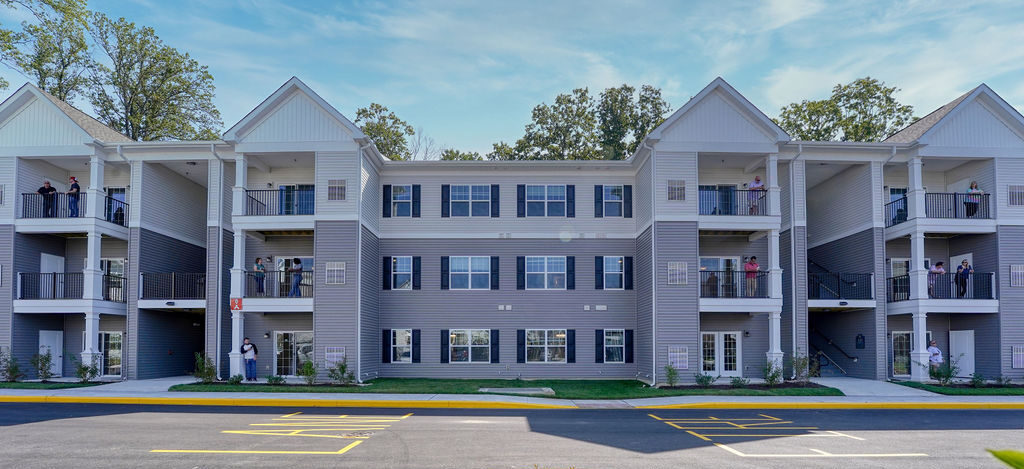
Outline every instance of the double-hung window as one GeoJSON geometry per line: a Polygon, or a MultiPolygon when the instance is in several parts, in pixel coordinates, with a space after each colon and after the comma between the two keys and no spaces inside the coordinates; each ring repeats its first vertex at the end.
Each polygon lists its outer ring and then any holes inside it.
{"type": "Polygon", "coordinates": [[[622,329],[604,329],[604,363],[625,363],[625,331],[622,329]]]}
{"type": "Polygon", "coordinates": [[[487,217],[491,216],[491,186],[487,185],[451,185],[451,213],[453,217],[487,217]]]}
{"type": "Polygon", "coordinates": [[[624,289],[624,257],[620,256],[603,256],[604,266],[604,289],[609,290],[624,289]]]}
{"type": "Polygon", "coordinates": [[[491,269],[490,257],[484,256],[474,256],[470,257],[466,256],[458,257],[453,256],[449,258],[450,271],[449,272],[450,284],[450,289],[475,290],[485,290],[490,289],[490,267],[491,269]]]}
{"type": "Polygon", "coordinates": [[[526,259],[526,289],[548,289],[559,290],[566,289],[566,257],[562,256],[528,256],[526,259]]]}
{"type": "Polygon", "coordinates": [[[391,188],[392,205],[391,216],[396,217],[412,217],[412,185],[393,185],[391,188]]]}
{"type": "Polygon", "coordinates": [[[526,185],[526,215],[530,217],[564,217],[566,214],[566,185],[526,185]]]}
{"type": "Polygon", "coordinates": [[[396,290],[412,290],[412,256],[402,256],[400,257],[392,257],[391,275],[392,277],[391,289],[396,290]]]}
{"type": "Polygon", "coordinates": [[[392,352],[391,363],[412,363],[412,329],[392,329],[391,352],[392,352]]]}
{"type": "Polygon", "coordinates": [[[526,362],[552,363],[566,363],[566,329],[553,329],[551,330],[526,330],[526,362]]]}
{"type": "Polygon", "coordinates": [[[603,185],[603,205],[604,203],[603,214],[604,217],[623,217],[623,200],[624,189],[622,185],[603,185]]]}
{"type": "Polygon", "coordinates": [[[490,341],[491,331],[488,329],[453,329],[449,331],[449,350],[451,363],[490,363],[490,341]]]}

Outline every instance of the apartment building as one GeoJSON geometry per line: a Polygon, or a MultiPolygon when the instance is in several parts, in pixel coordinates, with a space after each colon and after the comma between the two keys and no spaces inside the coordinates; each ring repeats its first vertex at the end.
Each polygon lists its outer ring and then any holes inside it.
{"type": "Polygon", "coordinates": [[[278,89],[215,142],[134,142],[27,83],[0,106],[0,346],[24,363],[42,350],[56,355],[55,374],[71,375],[75,360],[97,360],[106,378],[139,379],[188,373],[197,351],[213,359],[222,378],[243,372],[239,346],[246,337],[258,346],[257,373],[289,376],[310,360],[321,370],[344,359],[361,381],[379,377],[614,378],[663,383],[666,364],[676,367],[685,381],[695,375],[762,377],[766,363],[788,366],[791,356],[811,356],[822,365],[822,373],[877,379],[891,377],[926,378],[925,341],[932,339],[966,371],[1024,378],[1024,256],[1024,184],[1014,184],[1024,172],[1024,119],[984,84],[881,143],[795,141],[722,79],[716,79],[650,134],[635,154],[623,161],[389,161],[355,125],[295,77],[278,89]],[[970,274],[955,274],[963,258],[974,268],[970,274]],[[69,196],[70,178],[76,177],[82,194],[69,196]],[[46,179],[58,193],[36,192],[46,179]],[[928,272],[942,260],[948,273],[928,272]],[[966,194],[972,180],[983,192],[966,194]]]}

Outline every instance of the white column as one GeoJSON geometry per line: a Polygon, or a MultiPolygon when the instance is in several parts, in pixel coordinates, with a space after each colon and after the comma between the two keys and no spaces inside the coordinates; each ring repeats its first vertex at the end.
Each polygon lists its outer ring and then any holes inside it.
{"type": "Polygon", "coordinates": [[[923,167],[921,157],[913,157],[908,162],[908,219],[921,218],[926,217],[925,198],[925,189],[923,185],[923,167]]]}
{"type": "Polygon", "coordinates": [[[85,192],[85,212],[84,216],[88,218],[102,218],[104,215],[105,194],[104,189],[105,162],[98,155],[93,155],[90,159],[90,173],[89,184],[85,192]]]}
{"type": "Polygon", "coordinates": [[[924,269],[925,249],[925,243],[924,232],[918,230],[911,234],[911,254],[909,274],[910,288],[910,299],[928,299],[928,271],[924,269]]]}
{"type": "Polygon", "coordinates": [[[768,215],[777,216],[781,215],[781,190],[779,185],[778,166],[778,154],[769,154],[766,163],[766,175],[768,186],[768,194],[769,210],[768,215]]]}
{"type": "Polygon", "coordinates": [[[85,341],[81,357],[82,363],[88,366],[92,364],[94,360],[99,360],[98,336],[99,324],[99,313],[95,312],[87,312],[85,315],[85,341]]]}
{"type": "Polygon", "coordinates": [[[781,368],[783,363],[783,353],[781,347],[781,311],[774,311],[769,313],[768,317],[769,321],[769,348],[766,354],[768,362],[772,363],[781,368]]]}
{"type": "Polygon", "coordinates": [[[246,209],[246,194],[245,190],[247,186],[247,159],[244,154],[240,154],[236,157],[235,166],[235,184],[233,188],[233,194],[232,215],[237,216],[245,215],[246,209]]]}
{"type": "Polygon", "coordinates": [[[89,231],[87,235],[87,252],[86,263],[83,273],[83,299],[103,299],[103,285],[102,272],[100,269],[101,255],[101,235],[94,231],[89,231]]]}
{"type": "Polygon", "coordinates": [[[926,313],[920,311],[912,314],[914,336],[913,341],[913,346],[911,354],[911,380],[920,382],[929,379],[929,355],[927,351],[927,338],[926,334],[927,330],[926,313]]]}
{"type": "Polygon", "coordinates": [[[230,365],[229,370],[231,376],[242,374],[244,375],[244,361],[240,349],[244,336],[244,314],[242,311],[232,310],[232,347],[229,353],[229,359],[230,365]]]}
{"type": "Polygon", "coordinates": [[[779,248],[780,232],[776,229],[772,229],[769,235],[769,270],[770,298],[782,299],[782,270],[780,264],[780,246],[779,248]]]}

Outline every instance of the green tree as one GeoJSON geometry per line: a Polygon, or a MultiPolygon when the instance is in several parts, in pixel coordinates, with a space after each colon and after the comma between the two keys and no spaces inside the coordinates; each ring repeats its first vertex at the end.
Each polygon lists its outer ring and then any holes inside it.
{"type": "Polygon", "coordinates": [[[357,109],[355,122],[367,136],[373,140],[381,154],[393,160],[407,160],[412,156],[406,138],[415,134],[413,127],[403,120],[399,118],[385,106],[372,102],[369,107],[357,109]]]}
{"type": "Polygon", "coordinates": [[[660,89],[650,85],[643,85],[640,90],[638,98],[632,126],[634,138],[628,148],[629,155],[633,153],[648,134],[663,123],[671,111],[669,103],[662,98],[660,89]]]}
{"type": "MultiPolygon", "coordinates": [[[[18,28],[12,28],[0,23],[0,64],[17,69],[23,69],[22,63],[26,60],[25,56],[32,54],[38,34],[37,28],[43,25],[43,21],[50,20],[60,24],[79,22],[83,24],[86,13],[84,0],[0,0],[0,7],[4,7],[31,15],[36,22],[25,21],[20,24],[18,28]]],[[[0,89],[6,89],[9,85],[6,80],[0,79],[0,89]]]]}
{"type": "Polygon", "coordinates": [[[449,161],[460,160],[466,161],[469,160],[481,160],[483,159],[478,152],[464,152],[450,148],[446,148],[441,151],[440,159],[449,161]]]}
{"type": "Polygon", "coordinates": [[[776,121],[793,139],[809,141],[831,141],[836,139],[840,130],[839,123],[842,114],[837,104],[831,99],[812,101],[805,100],[798,103],[792,103],[782,108],[780,116],[776,121]]]}
{"type": "Polygon", "coordinates": [[[626,137],[630,135],[633,125],[636,120],[636,111],[633,99],[635,89],[627,84],[623,84],[619,87],[608,88],[601,93],[598,105],[598,115],[600,134],[600,140],[602,156],[606,159],[621,159],[626,155],[627,149],[626,137]]]}
{"type": "Polygon", "coordinates": [[[883,140],[915,120],[912,106],[899,103],[894,95],[900,90],[896,87],[886,87],[885,83],[870,77],[863,77],[845,85],[836,84],[829,99],[792,103],[782,108],[780,115],[776,122],[794,138],[802,140],[832,140],[873,142],[883,140]]]}
{"type": "Polygon", "coordinates": [[[518,156],[519,153],[515,147],[503,141],[501,141],[492,145],[492,151],[486,155],[489,160],[512,160],[519,159],[518,156]]]}
{"type": "Polygon", "coordinates": [[[535,107],[532,112],[532,122],[526,125],[524,136],[516,146],[517,159],[555,160],[587,160],[599,158],[600,154],[597,147],[598,140],[596,124],[595,103],[587,88],[577,88],[570,94],[559,94],[551,106],[543,103],[535,107]]]}
{"type": "Polygon", "coordinates": [[[87,91],[88,83],[87,71],[91,68],[92,62],[85,32],[85,25],[80,16],[42,12],[39,24],[24,24],[28,49],[20,55],[17,60],[19,67],[36,80],[37,86],[64,101],[69,102],[79,95],[87,91]]]}
{"type": "Polygon", "coordinates": [[[110,65],[97,64],[91,78],[90,99],[99,120],[136,141],[216,139],[222,125],[219,112],[212,102],[215,89],[212,76],[206,68],[188,55],[166,45],[150,27],[139,27],[123,18],[113,20],[101,13],[93,13],[90,32],[97,46],[109,59],[110,65]]]}

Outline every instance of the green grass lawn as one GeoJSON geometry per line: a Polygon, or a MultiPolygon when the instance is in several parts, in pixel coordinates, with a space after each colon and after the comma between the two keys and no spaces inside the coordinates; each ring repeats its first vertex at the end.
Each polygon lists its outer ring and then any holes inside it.
{"type": "Polygon", "coordinates": [[[909,387],[920,389],[944,395],[978,395],[987,396],[1010,395],[1024,395],[1024,387],[995,387],[989,386],[980,388],[964,387],[947,387],[931,384],[908,381],[894,381],[895,383],[909,387]]]}
{"type": "Polygon", "coordinates": [[[629,399],[655,397],[696,395],[729,396],[843,396],[838,389],[821,387],[761,389],[704,389],[695,387],[682,389],[660,389],[647,387],[641,382],[630,380],[509,380],[487,379],[460,380],[380,378],[370,381],[371,385],[354,387],[312,386],[233,385],[222,383],[206,385],[200,384],[183,384],[172,386],[169,391],[208,392],[313,392],[431,394],[480,394],[478,388],[548,387],[554,389],[556,398],[575,399],[629,399]]]}
{"type": "Polygon", "coordinates": [[[45,383],[39,382],[0,382],[0,389],[63,389],[93,386],[106,383],[93,382],[89,383],[67,382],[49,382],[45,383]]]}

